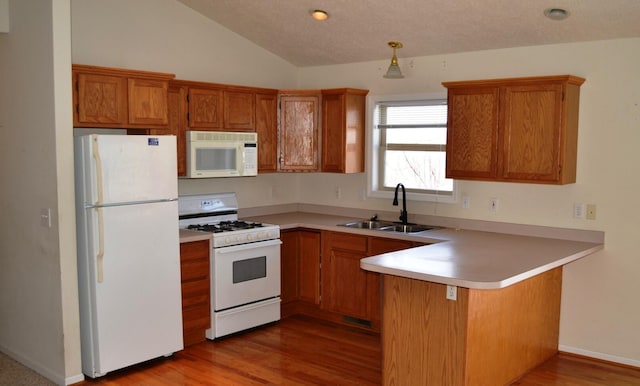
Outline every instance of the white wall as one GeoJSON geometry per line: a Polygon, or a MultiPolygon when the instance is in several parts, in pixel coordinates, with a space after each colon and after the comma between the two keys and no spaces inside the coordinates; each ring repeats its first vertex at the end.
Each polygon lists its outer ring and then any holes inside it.
{"type": "MultiPolygon", "coordinates": [[[[570,73],[588,79],[582,87],[579,136],[578,179],[576,184],[561,186],[475,182],[460,182],[460,190],[471,196],[471,209],[463,210],[458,205],[409,202],[409,213],[432,214],[456,217],[574,228],[602,230],[606,232],[606,250],[569,265],[565,268],[561,330],[562,349],[640,366],[640,337],[636,328],[640,323],[640,313],[635,294],[640,293],[640,264],[633,244],[640,212],[632,203],[640,184],[635,168],[640,162],[640,154],[633,149],[640,136],[638,129],[640,78],[635,74],[640,65],[640,39],[632,39],[509,49],[415,58],[399,58],[406,79],[401,80],[381,79],[389,61],[368,62],[337,66],[297,69],[246,41],[173,0],[141,0],[133,2],[122,0],[72,0],[72,58],[77,63],[141,69],[177,73],[178,78],[278,88],[308,88],[353,87],[370,89],[372,94],[444,93],[441,81],[570,73]],[[571,216],[573,202],[593,203],[598,205],[597,220],[574,220],[571,216]],[[491,215],[486,208],[488,197],[500,197],[500,211],[491,215]]],[[[179,182],[180,194],[237,191],[241,207],[248,207],[295,202],[316,203],[384,211],[393,210],[389,200],[369,199],[360,201],[359,192],[365,185],[365,175],[308,174],[263,175],[247,179],[183,180],[179,182]],[[335,186],[342,187],[342,200],[334,197],[335,186]]]]}
{"type": "Polygon", "coordinates": [[[72,54],[74,63],[149,70],[176,74],[177,79],[183,79],[271,88],[294,87],[296,68],[287,62],[206,18],[185,5],[174,0],[72,0],[72,54]]]}
{"type": "Polygon", "coordinates": [[[0,35],[0,125],[3,135],[0,168],[2,187],[0,191],[0,302],[0,349],[58,383],[83,379],[73,377],[80,374],[74,211],[71,126],[70,57],[70,0],[43,1],[39,0],[11,0],[9,4],[11,24],[11,33],[0,35]],[[51,228],[41,225],[41,208],[51,208],[52,222],[51,228]]]}
{"type": "MultiPolygon", "coordinates": [[[[400,80],[388,80],[381,77],[388,63],[374,62],[300,69],[300,86],[306,88],[351,86],[369,88],[371,94],[428,93],[446,92],[440,83],[444,81],[563,74],[571,74],[587,78],[581,89],[577,183],[565,186],[459,181],[459,191],[471,197],[471,209],[462,209],[460,204],[409,202],[408,213],[415,213],[571,228],[602,230],[607,234],[605,250],[565,267],[561,323],[561,349],[640,366],[640,309],[637,296],[640,292],[640,263],[637,246],[640,206],[635,204],[640,187],[638,168],[640,157],[637,146],[640,141],[640,78],[637,73],[640,63],[640,39],[617,40],[497,50],[416,58],[399,58],[400,64],[407,78],[400,80]],[[572,207],[577,202],[597,204],[597,220],[573,220],[572,207]],[[488,212],[489,197],[498,197],[501,203],[497,213],[488,212]]],[[[347,176],[329,175],[300,175],[300,202],[363,208],[382,211],[394,210],[390,200],[372,199],[360,200],[360,190],[366,187],[366,175],[347,176]],[[341,187],[343,199],[337,200],[334,193],[336,187],[341,187]],[[322,184],[313,183],[322,177],[322,184]]]]}

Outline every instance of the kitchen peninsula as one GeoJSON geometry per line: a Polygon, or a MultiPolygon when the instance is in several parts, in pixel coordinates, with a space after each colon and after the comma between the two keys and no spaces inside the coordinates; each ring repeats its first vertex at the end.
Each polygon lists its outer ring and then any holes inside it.
{"type": "Polygon", "coordinates": [[[383,349],[383,384],[494,385],[507,384],[556,353],[558,349],[560,306],[562,283],[562,266],[603,249],[604,233],[598,232],[536,227],[478,225],[464,220],[460,227],[444,220],[442,228],[410,235],[336,226],[355,218],[334,215],[300,212],[256,216],[253,220],[279,224],[282,229],[311,228],[326,231],[390,237],[422,242],[430,244],[362,259],[360,265],[365,270],[383,275],[381,338],[383,349]],[[505,232],[510,227],[516,234],[505,232]],[[471,229],[486,229],[492,232],[471,229]]]}

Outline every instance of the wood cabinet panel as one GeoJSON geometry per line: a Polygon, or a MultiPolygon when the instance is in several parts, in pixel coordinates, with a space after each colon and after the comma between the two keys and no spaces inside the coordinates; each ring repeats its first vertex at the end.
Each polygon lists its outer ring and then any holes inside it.
{"type": "Polygon", "coordinates": [[[72,68],[74,111],[74,127],[93,127],[166,130],[168,125],[168,101],[167,96],[169,80],[173,79],[175,75],[162,73],[73,64],[72,68]]]}
{"type": "Polygon", "coordinates": [[[128,81],[128,103],[129,123],[133,125],[164,126],[168,125],[168,103],[167,98],[168,82],[155,80],[130,78],[128,81]]]}
{"type": "Polygon", "coordinates": [[[497,88],[482,88],[478,89],[466,88],[464,89],[452,89],[449,94],[448,109],[449,121],[447,135],[446,165],[448,178],[466,177],[493,178],[497,176],[498,124],[498,104],[499,94],[497,88]]]}
{"type": "Polygon", "coordinates": [[[281,299],[283,303],[287,303],[298,300],[316,305],[320,303],[320,253],[321,245],[320,232],[307,230],[289,230],[281,232],[281,274],[282,278],[281,287],[281,299]]]}
{"type": "Polygon", "coordinates": [[[111,125],[125,127],[127,124],[127,79],[116,76],[99,75],[91,73],[78,73],[76,77],[77,99],[74,104],[77,106],[74,116],[76,121],[74,126],[97,124],[111,125]]]}
{"type": "Polygon", "coordinates": [[[255,131],[255,96],[253,92],[230,91],[224,91],[224,103],[223,107],[224,117],[224,129],[232,131],[255,131]]]}
{"type": "Polygon", "coordinates": [[[223,103],[223,94],[222,89],[189,87],[188,96],[189,127],[201,130],[220,130],[224,128],[223,103]]]}
{"type": "Polygon", "coordinates": [[[366,256],[366,254],[347,250],[343,250],[339,248],[332,247],[327,250],[327,256],[323,257],[322,308],[354,317],[368,319],[366,298],[367,294],[367,277],[366,272],[360,269],[360,260],[366,256]]]}
{"type": "Polygon", "coordinates": [[[366,271],[360,269],[360,260],[367,256],[367,237],[358,235],[334,232],[324,232],[322,242],[322,300],[321,305],[323,309],[343,314],[349,316],[368,320],[367,307],[367,278],[366,271]]]}
{"type": "Polygon", "coordinates": [[[176,135],[177,157],[177,170],[178,176],[186,176],[186,132],[188,123],[187,114],[187,104],[186,97],[188,88],[174,85],[170,85],[168,89],[168,125],[169,129],[168,134],[176,135]]]}
{"type": "Polygon", "coordinates": [[[279,169],[285,171],[317,171],[319,167],[318,155],[319,147],[319,128],[318,123],[320,95],[281,95],[280,100],[280,140],[279,169]]]}
{"type": "Polygon", "coordinates": [[[321,160],[323,172],[350,173],[364,172],[365,121],[366,101],[367,90],[345,89],[322,90],[322,155],[321,160]]]}
{"type": "Polygon", "coordinates": [[[257,93],[255,96],[255,130],[258,135],[258,173],[272,172],[276,172],[278,168],[278,138],[277,115],[277,93],[257,93]]]}
{"type": "Polygon", "coordinates": [[[298,271],[299,263],[299,242],[298,231],[286,231],[282,230],[280,234],[281,246],[281,302],[285,304],[293,301],[298,300],[298,293],[299,275],[298,271]]]}
{"type": "Polygon", "coordinates": [[[205,330],[210,327],[210,245],[209,240],[194,241],[180,244],[181,278],[182,302],[183,338],[185,347],[205,340],[205,330]]]}
{"type": "Polygon", "coordinates": [[[509,384],[526,372],[557,353],[558,345],[562,268],[559,267],[508,287],[496,290],[477,290],[458,287],[456,301],[446,300],[446,285],[388,275],[384,275],[384,299],[382,332],[384,361],[382,384],[432,385],[502,385],[509,384]]]}
{"type": "Polygon", "coordinates": [[[503,149],[503,177],[509,179],[524,180],[558,180],[560,176],[560,149],[557,142],[561,139],[562,95],[562,86],[558,84],[542,84],[505,88],[504,93],[504,100],[503,149]]]}
{"type": "Polygon", "coordinates": [[[317,231],[307,231],[303,230],[298,232],[299,242],[299,261],[298,272],[299,278],[298,289],[299,299],[303,301],[316,305],[320,303],[320,271],[321,249],[321,234],[317,231]]]}
{"type": "Polygon", "coordinates": [[[584,79],[569,75],[555,76],[442,83],[448,88],[449,98],[447,149],[447,178],[556,184],[574,183],[576,177],[579,88],[584,79]]]}

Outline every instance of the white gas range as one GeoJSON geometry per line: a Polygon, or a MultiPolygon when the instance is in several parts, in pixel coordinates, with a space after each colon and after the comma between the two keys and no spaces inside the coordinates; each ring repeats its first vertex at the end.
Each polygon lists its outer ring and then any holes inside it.
{"type": "Polygon", "coordinates": [[[222,193],[216,194],[179,196],[179,228],[212,233],[212,245],[210,265],[211,275],[211,327],[206,333],[207,339],[214,339],[236,332],[279,320],[280,316],[280,230],[278,225],[267,224],[238,220],[238,207],[235,193],[222,193]]]}

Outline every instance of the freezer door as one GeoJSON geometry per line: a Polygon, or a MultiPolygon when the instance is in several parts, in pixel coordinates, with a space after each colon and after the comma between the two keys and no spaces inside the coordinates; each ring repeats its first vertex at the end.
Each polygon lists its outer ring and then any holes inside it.
{"type": "Polygon", "coordinates": [[[76,160],[76,176],[80,198],[85,206],[150,201],[177,198],[177,161],[175,136],[101,135],[93,134],[76,138],[75,154],[76,160]]]}
{"type": "Polygon", "coordinates": [[[88,284],[87,288],[81,288],[91,293],[89,307],[81,307],[81,312],[90,312],[90,325],[81,326],[82,339],[91,341],[90,345],[83,344],[83,371],[93,377],[103,375],[110,371],[172,353],[183,348],[182,330],[179,237],[175,219],[177,215],[177,201],[99,208],[86,209],[89,239],[87,249],[88,269],[83,273],[89,276],[88,280],[79,280],[88,284]],[[100,260],[97,256],[102,250],[104,255],[100,260]]]}

